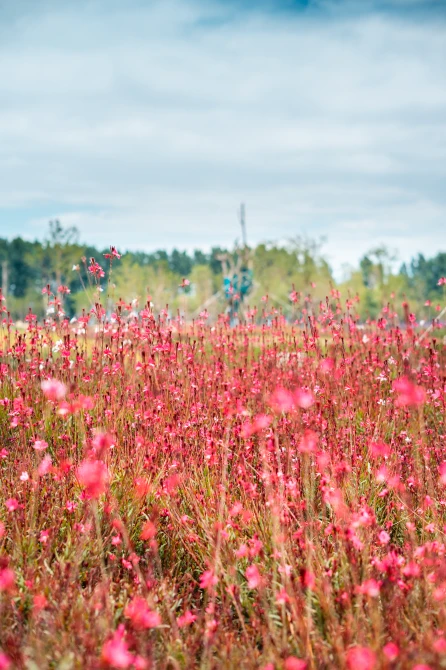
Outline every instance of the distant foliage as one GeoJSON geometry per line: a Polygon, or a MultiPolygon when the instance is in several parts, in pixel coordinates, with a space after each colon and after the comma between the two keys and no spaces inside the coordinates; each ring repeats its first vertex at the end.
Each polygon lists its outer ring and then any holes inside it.
{"type": "MultiPolygon", "coordinates": [[[[300,294],[323,301],[333,288],[340,289],[345,295],[360,296],[359,313],[362,319],[376,319],[389,302],[406,300],[420,318],[430,319],[437,304],[442,302],[444,286],[438,284],[439,278],[446,276],[446,253],[441,252],[429,260],[420,254],[398,272],[394,272],[395,258],[385,247],[372,248],[361,260],[357,269],[350,269],[346,282],[336,283],[329,264],[322,254],[322,241],[300,236],[280,245],[274,242],[261,243],[252,250],[253,287],[247,300],[255,305],[265,295],[289,320],[294,317],[293,303],[289,300],[290,286],[300,294]]],[[[23,320],[29,308],[40,318],[44,316],[47,306],[41,289],[48,286],[54,294],[60,285],[68,288],[63,300],[66,316],[71,317],[92,308],[92,292],[89,288],[88,264],[91,258],[101,259],[107,251],[80,243],[76,227],[65,227],[57,220],[50,222],[45,240],[30,242],[19,237],[12,240],[0,239],[1,288],[8,299],[8,307],[13,318],[23,320]]],[[[172,314],[179,310],[193,318],[205,306],[214,320],[225,307],[223,295],[219,296],[223,283],[221,257],[228,250],[215,246],[208,254],[198,249],[191,253],[175,249],[170,253],[164,250],[124,252],[119,265],[114,269],[107,287],[108,301],[118,300],[145,302],[149,298],[160,309],[168,305],[172,314]],[[179,290],[185,278],[189,281],[187,290],[179,290]]]]}

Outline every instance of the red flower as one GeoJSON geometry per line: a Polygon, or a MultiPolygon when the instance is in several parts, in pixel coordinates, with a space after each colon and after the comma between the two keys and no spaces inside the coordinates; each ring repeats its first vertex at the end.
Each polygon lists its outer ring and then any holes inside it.
{"type": "Polygon", "coordinates": [[[94,460],[96,461],[85,460],[80,465],[77,472],[78,479],[81,485],[85,490],[87,498],[99,498],[106,490],[109,477],[109,473],[106,465],[102,461],[94,460]]]}
{"type": "Polygon", "coordinates": [[[56,379],[48,379],[41,382],[41,388],[45,396],[50,400],[54,401],[61,400],[65,397],[66,391],[66,387],[63,383],[56,379]]]}
{"type": "Polygon", "coordinates": [[[123,638],[125,633],[124,627],[120,625],[117,630],[109,641],[105,643],[102,649],[102,660],[110,666],[117,668],[124,669],[130,667],[134,659],[133,655],[128,650],[128,645],[123,638]]]}
{"type": "Polygon", "coordinates": [[[376,655],[370,648],[357,646],[350,649],[347,653],[347,666],[349,670],[374,670],[376,663],[376,655]]]}
{"type": "Polygon", "coordinates": [[[426,394],[423,388],[414,384],[406,377],[402,377],[402,378],[395,380],[392,387],[396,390],[398,395],[395,404],[398,407],[420,405],[424,403],[426,394]]]}
{"type": "Polygon", "coordinates": [[[245,574],[247,579],[249,589],[258,589],[261,584],[261,576],[259,571],[256,565],[252,565],[247,567],[245,574]]]}
{"type": "Polygon", "coordinates": [[[307,662],[302,659],[292,656],[290,656],[285,660],[284,665],[285,670],[306,670],[307,666],[307,662]]]}
{"type": "Polygon", "coordinates": [[[193,614],[189,609],[185,613],[177,618],[177,623],[180,628],[190,625],[197,619],[197,616],[193,614]]]}
{"type": "Polygon", "coordinates": [[[215,575],[212,570],[206,570],[200,577],[199,584],[202,589],[206,589],[210,588],[218,583],[218,579],[215,575]]]}
{"type": "Polygon", "coordinates": [[[161,624],[161,619],[158,612],[151,610],[144,598],[135,596],[126,607],[124,612],[125,616],[131,620],[133,627],[137,630],[141,630],[155,628],[161,624]]]}

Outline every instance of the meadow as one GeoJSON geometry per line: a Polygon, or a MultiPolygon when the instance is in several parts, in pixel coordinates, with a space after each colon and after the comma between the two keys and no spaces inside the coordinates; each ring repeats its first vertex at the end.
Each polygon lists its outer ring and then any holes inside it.
{"type": "MultiPolygon", "coordinates": [[[[64,286],[54,293],[47,286],[48,316],[42,323],[30,312],[21,330],[12,323],[3,298],[0,337],[0,669],[163,668],[225,668],[277,670],[409,668],[415,670],[446,667],[446,511],[445,344],[437,325],[420,327],[408,306],[386,305],[378,319],[359,322],[357,301],[334,290],[319,304],[290,290],[296,318],[291,324],[264,297],[259,308],[247,312],[245,322],[231,328],[225,315],[210,324],[204,311],[192,324],[151,307],[118,301],[110,314],[98,291],[93,309],[70,321],[63,314],[64,286]]],[[[98,287],[105,273],[97,262],[88,268],[98,287]]]]}

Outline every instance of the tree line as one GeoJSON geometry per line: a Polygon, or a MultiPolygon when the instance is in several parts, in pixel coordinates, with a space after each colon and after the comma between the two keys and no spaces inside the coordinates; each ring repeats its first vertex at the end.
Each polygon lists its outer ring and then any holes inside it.
{"type": "MultiPolygon", "coordinates": [[[[428,318],[431,311],[444,302],[444,286],[437,282],[446,275],[446,252],[440,252],[430,259],[420,254],[395,271],[395,259],[385,247],[372,248],[360,261],[358,267],[350,269],[344,281],[335,283],[331,267],[321,252],[321,242],[298,236],[285,244],[261,243],[250,251],[255,285],[248,301],[256,305],[267,294],[269,302],[290,315],[292,308],[289,298],[291,288],[316,300],[323,300],[334,288],[359,297],[358,307],[362,318],[376,318],[388,301],[409,301],[413,310],[428,318]]],[[[46,303],[41,289],[47,286],[55,293],[60,285],[68,289],[64,296],[64,309],[70,317],[90,307],[88,262],[94,257],[106,270],[108,264],[103,255],[110,250],[82,244],[76,227],[65,227],[57,220],[49,222],[48,233],[42,241],[28,241],[19,237],[9,240],[0,238],[1,287],[13,319],[23,319],[29,308],[40,318],[46,313],[46,303]]],[[[198,249],[190,253],[184,250],[128,251],[114,264],[110,283],[107,287],[111,299],[144,304],[148,298],[160,309],[168,305],[171,311],[180,310],[194,316],[204,304],[211,313],[217,313],[223,309],[221,256],[229,250],[214,246],[208,253],[198,249]],[[188,279],[187,290],[181,286],[183,277],[188,279]]]]}

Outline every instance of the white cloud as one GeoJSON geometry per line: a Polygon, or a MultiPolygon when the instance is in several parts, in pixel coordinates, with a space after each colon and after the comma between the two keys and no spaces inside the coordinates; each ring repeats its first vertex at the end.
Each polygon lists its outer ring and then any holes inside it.
{"type": "Polygon", "coordinates": [[[238,233],[235,212],[241,199],[248,205],[248,228],[250,240],[285,238],[300,232],[328,237],[327,247],[334,265],[358,258],[368,247],[382,241],[398,246],[405,257],[419,250],[435,254],[446,215],[445,175],[446,143],[446,22],[426,15],[421,22],[397,12],[328,15],[322,11],[298,13],[237,12],[234,3],[230,12],[223,4],[165,0],[146,3],[82,2],[76,5],[39,3],[10,19],[0,43],[0,233],[38,235],[46,219],[56,216],[79,227],[85,240],[104,245],[114,243],[126,248],[187,247],[229,244],[238,233]],[[21,224],[7,225],[11,208],[21,224]]]}

